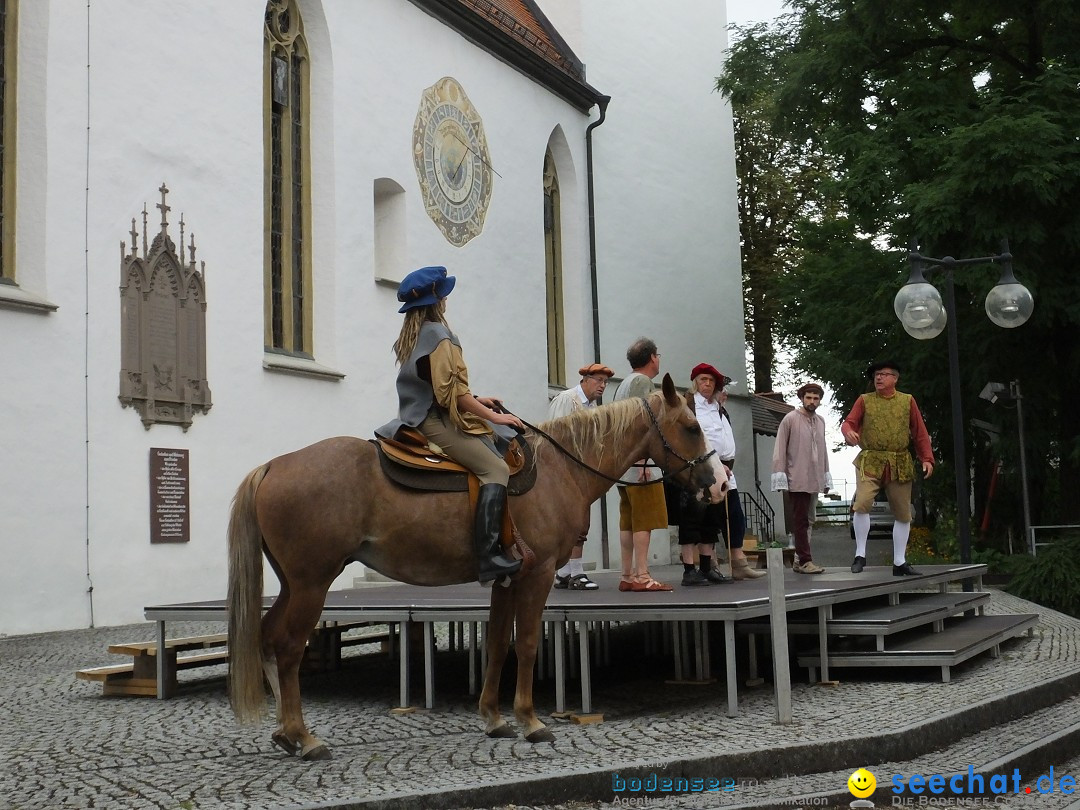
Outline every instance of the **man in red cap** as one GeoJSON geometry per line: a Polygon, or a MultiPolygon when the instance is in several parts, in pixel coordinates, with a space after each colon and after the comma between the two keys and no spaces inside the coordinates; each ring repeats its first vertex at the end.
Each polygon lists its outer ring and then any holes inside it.
{"type": "Polygon", "coordinates": [[[806,383],[796,391],[802,405],[786,415],[779,425],[774,446],[771,487],[773,491],[788,491],[794,514],[793,530],[796,552],[793,569],[797,574],[822,574],[826,570],[813,562],[810,544],[812,516],[818,492],[827,493],[832,486],[825,435],[825,421],[816,412],[825,390],[816,383],[806,383]]]}
{"type": "Polygon", "coordinates": [[[861,395],[842,424],[841,431],[848,445],[859,446],[861,450],[854,463],[857,473],[857,485],[853,511],[853,525],[856,541],[856,552],[851,568],[852,573],[862,572],[866,562],[866,547],[870,524],[869,511],[878,492],[884,487],[894,516],[893,533],[893,574],[897,576],[918,574],[905,559],[911,519],[911,495],[914,467],[908,446],[912,440],[925,478],[933,474],[934,459],[927,430],[914,397],[896,390],[900,367],[894,361],[881,361],[870,366],[868,373],[874,384],[874,391],[861,395]]]}
{"type": "MultiPolygon", "coordinates": [[[[567,416],[575,411],[598,406],[609,380],[614,374],[613,370],[599,363],[593,363],[578,369],[582,379],[577,386],[565,390],[556,395],[549,404],[548,415],[549,420],[567,416]]],[[[599,585],[590,579],[584,572],[582,562],[583,546],[587,536],[587,526],[572,551],[569,561],[556,572],[554,587],[559,589],[592,590],[598,589],[599,585]]]]}
{"type": "Polygon", "coordinates": [[[745,532],[745,519],[733,471],[736,449],[734,435],[724,404],[727,398],[724,388],[731,380],[710,364],[700,363],[691,370],[691,386],[686,395],[688,407],[694,413],[711,449],[715,450],[728,472],[728,493],[724,503],[705,505],[691,499],[686,499],[680,522],[681,557],[684,565],[683,586],[723,582],[724,578],[712,565],[715,546],[721,532],[727,538],[731,551],[730,567],[733,580],[745,580],[765,576],[765,572],[750,568],[742,549],[745,532]],[[697,545],[699,559],[697,571],[693,564],[693,545],[697,545]]]}

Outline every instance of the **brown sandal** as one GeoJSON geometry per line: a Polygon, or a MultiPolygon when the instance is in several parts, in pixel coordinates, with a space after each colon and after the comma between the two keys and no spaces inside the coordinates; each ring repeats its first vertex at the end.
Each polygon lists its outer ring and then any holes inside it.
{"type": "Polygon", "coordinates": [[[651,578],[645,582],[635,582],[631,584],[631,590],[635,592],[650,592],[673,591],[672,586],[662,583],[651,578]]]}

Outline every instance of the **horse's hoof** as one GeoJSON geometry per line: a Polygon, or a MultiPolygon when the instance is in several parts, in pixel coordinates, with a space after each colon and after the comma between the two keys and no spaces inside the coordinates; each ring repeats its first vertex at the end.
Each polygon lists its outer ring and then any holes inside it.
{"type": "Polygon", "coordinates": [[[332,754],[325,745],[320,743],[302,754],[302,759],[309,762],[316,761],[332,760],[332,754]]]}
{"type": "Polygon", "coordinates": [[[543,727],[525,736],[526,741],[533,743],[555,742],[555,735],[545,727],[543,727]]]}
{"type": "Polygon", "coordinates": [[[292,756],[297,754],[299,746],[288,738],[282,731],[277,731],[272,734],[271,741],[289,755],[292,756]]]}
{"type": "Polygon", "coordinates": [[[505,722],[486,733],[489,738],[516,738],[517,733],[505,722]]]}

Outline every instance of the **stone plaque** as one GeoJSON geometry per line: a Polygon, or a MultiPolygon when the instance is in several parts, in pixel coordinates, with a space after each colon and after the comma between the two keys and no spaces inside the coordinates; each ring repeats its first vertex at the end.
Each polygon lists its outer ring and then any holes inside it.
{"type": "Polygon", "coordinates": [[[190,541],[190,508],[189,451],[185,449],[151,448],[149,468],[150,478],[150,515],[151,543],[180,543],[190,541]]]}
{"type": "Polygon", "coordinates": [[[179,424],[185,431],[191,426],[193,413],[209,411],[211,404],[210,390],[206,379],[205,322],[205,263],[196,269],[194,236],[190,237],[188,264],[183,261],[184,219],[180,216],[180,256],[168,232],[167,212],[172,208],[165,203],[168,188],[161,185],[161,228],[149,246],[147,242],[147,210],[143,209],[142,252],[139,256],[137,229],[133,218],[130,253],[121,241],[121,362],[119,399],[124,407],[133,406],[139,413],[147,430],[155,423],[179,424]]]}

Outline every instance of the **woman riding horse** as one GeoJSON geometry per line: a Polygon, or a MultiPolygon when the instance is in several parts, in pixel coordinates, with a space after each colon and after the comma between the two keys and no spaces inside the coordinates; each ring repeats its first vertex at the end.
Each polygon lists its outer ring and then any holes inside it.
{"type": "Polygon", "coordinates": [[[494,446],[492,424],[524,431],[524,425],[516,416],[492,410],[499,405],[497,399],[475,397],[469,390],[468,373],[457,337],[451,332],[445,318],[446,298],[455,286],[455,277],[447,275],[446,267],[434,266],[414,270],[401,282],[397,295],[405,319],[393,349],[400,367],[397,382],[399,417],[375,431],[380,437],[395,438],[403,425],[416,429],[452,459],[472,471],[480,481],[473,535],[479,582],[484,583],[517,573],[523,563],[504,554],[500,541],[506,503],[509,468],[494,446]]]}

